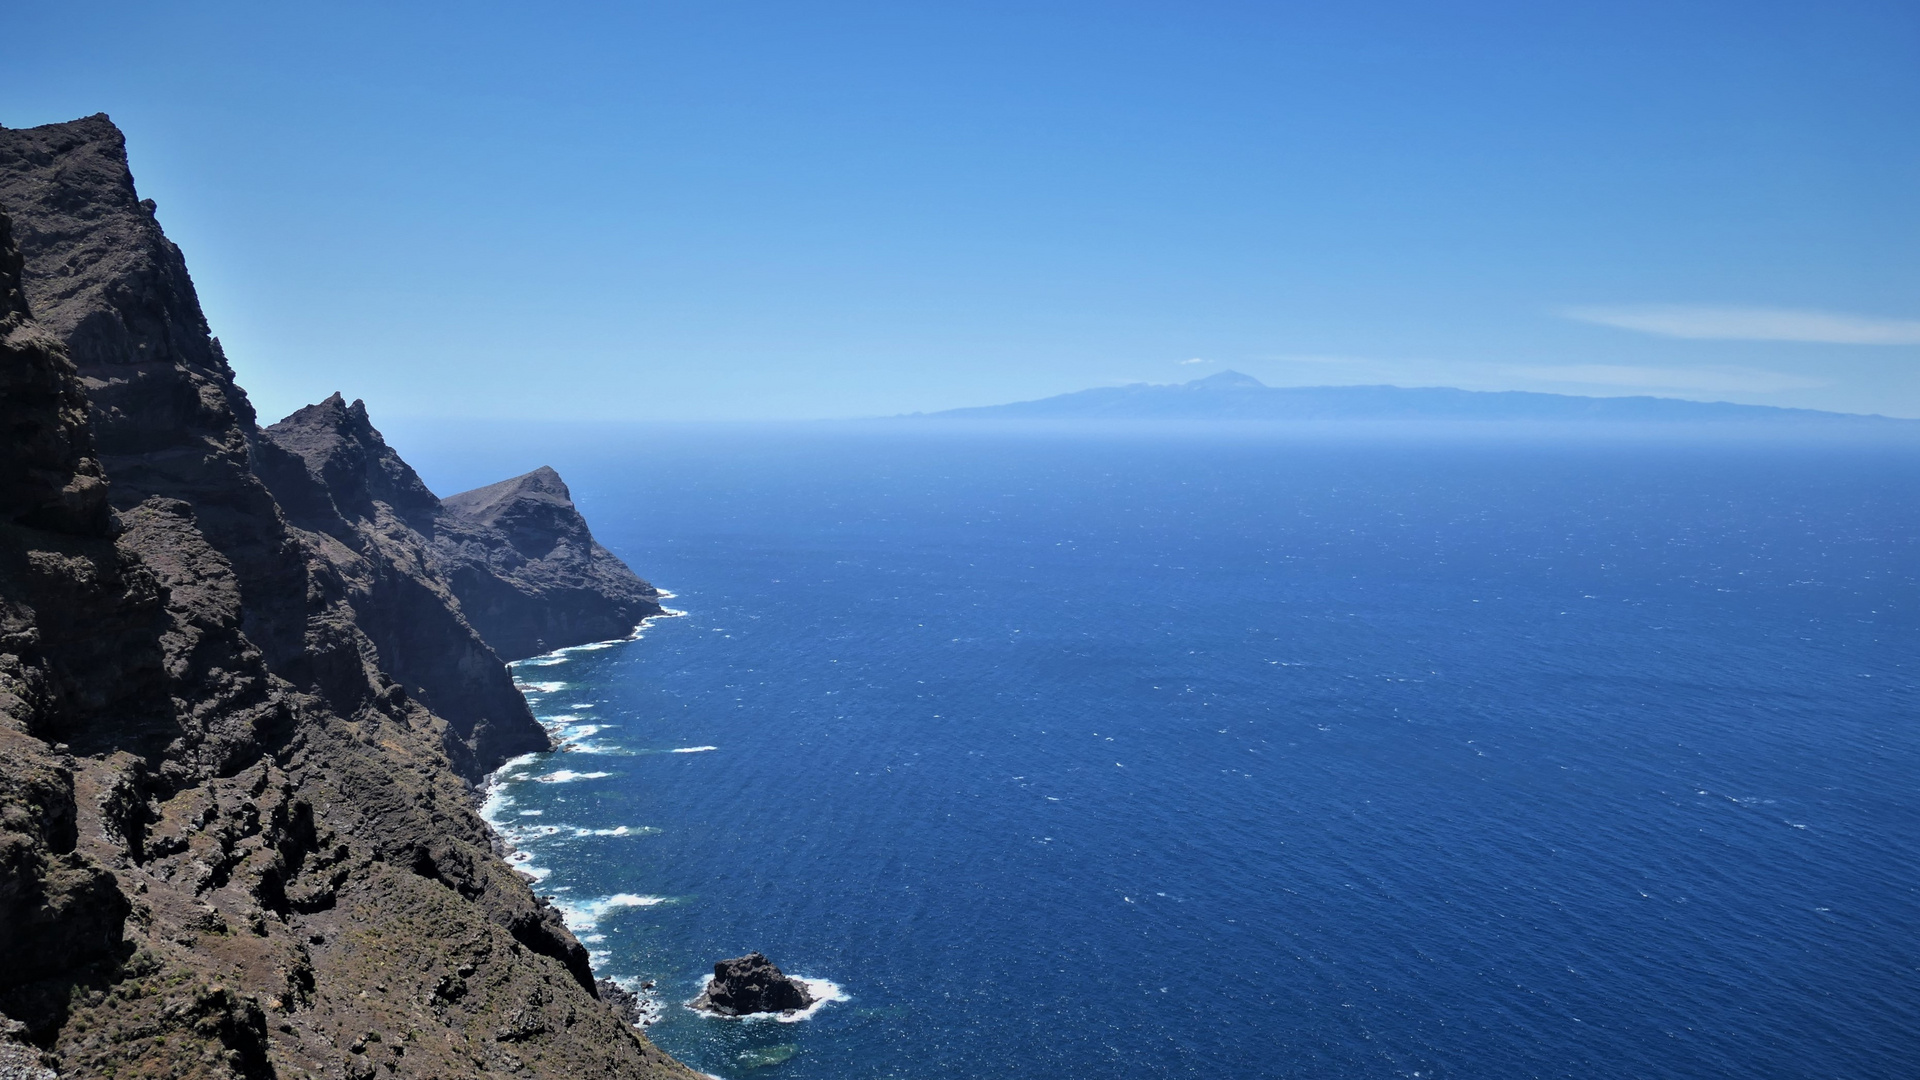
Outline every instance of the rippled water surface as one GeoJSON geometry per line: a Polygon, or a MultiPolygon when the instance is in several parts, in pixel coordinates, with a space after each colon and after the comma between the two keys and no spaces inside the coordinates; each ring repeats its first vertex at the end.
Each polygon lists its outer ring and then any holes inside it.
{"type": "Polygon", "coordinates": [[[1903,448],[1480,443],[1365,445],[1272,440],[892,436],[825,431],[667,437],[559,464],[607,544],[677,598],[640,639],[520,664],[517,677],[568,748],[514,764],[489,809],[610,975],[654,982],[659,1043],[719,1077],[1905,1077],[1920,1069],[1920,693],[1920,455],[1903,448]],[[713,961],[753,949],[843,995],[800,1023],[714,1021],[684,1009],[713,961]]]}

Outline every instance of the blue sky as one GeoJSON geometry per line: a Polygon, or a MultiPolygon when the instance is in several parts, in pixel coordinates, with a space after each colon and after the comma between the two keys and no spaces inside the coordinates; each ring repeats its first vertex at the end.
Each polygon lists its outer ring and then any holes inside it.
{"type": "Polygon", "coordinates": [[[136,177],[188,257],[211,319],[263,414],[271,418],[338,389],[368,399],[377,416],[686,419],[852,416],[984,404],[1130,381],[1173,382],[1231,367],[1276,384],[1377,383],[1680,396],[1920,416],[1920,5],[1900,3],[869,3],[282,5],[250,3],[14,5],[0,123],[22,127],[106,110],[128,131],[136,177]]]}

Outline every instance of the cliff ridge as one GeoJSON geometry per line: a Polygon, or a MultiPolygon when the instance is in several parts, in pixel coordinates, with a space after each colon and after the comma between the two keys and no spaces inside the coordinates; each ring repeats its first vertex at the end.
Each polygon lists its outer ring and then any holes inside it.
{"type": "MultiPolygon", "coordinates": [[[[475,812],[473,783],[507,755],[548,746],[439,553],[451,519],[463,548],[460,574],[497,563],[516,570],[542,560],[486,551],[494,527],[448,512],[379,437],[360,406],[335,397],[263,431],[203,315],[182,258],[134,187],[121,134],[104,115],[0,134],[0,538],[0,1069],[75,1077],[696,1076],[657,1050],[596,995],[585,952],[555,912],[496,853],[496,840],[475,812]]],[[[607,610],[632,611],[629,583],[607,610]]],[[[597,548],[568,532],[568,552],[597,548]]]]}

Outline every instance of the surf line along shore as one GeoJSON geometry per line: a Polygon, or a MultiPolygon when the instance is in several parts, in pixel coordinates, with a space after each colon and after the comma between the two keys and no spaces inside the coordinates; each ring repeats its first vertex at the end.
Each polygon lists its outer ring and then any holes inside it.
{"type": "MultiPolygon", "coordinates": [[[[531,864],[534,857],[526,842],[541,836],[559,835],[564,829],[554,826],[520,827],[505,815],[514,806],[507,785],[527,780],[554,784],[604,778],[612,774],[602,771],[579,771],[563,768],[541,776],[524,776],[520,771],[549,752],[603,751],[609,748],[583,742],[605,728],[599,724],[583,724],[575,713],[543,714],[544,699],[569,688],[566,682],[558,680],[535,681],[523,677],[521,669],[553,667],[567,663],[574,655],[613,648],[642,639],[655,621],[685,616],[686,611],[661,606],[659,612],[641,619],[626,636],[563,647],[507,663],[514,683],[553,742],[553,750],[528,752],[505,760],[474,788],[480,815],[489,829],[495,852],[536,885],[550,873],[531,864]]],[[[658,831],[644,826],[589,831],[604,835],[642,835],[658,831]]],[[[676,595],[663,588],[654,594],[662,602],[676,595]]],[[[582,930],[569,919],[569,928],[579,935],[582,930]]],[[[541,817],[541,811],[525,811],[526,816],[541,817]]],[[[577,704],[574,709],[591,708],[577,704]]]]}
{"type": "MultiPolygon", "coordinates": [[[[538,857],[546,843],[656,834],[661,830],[650,825],[584,826],[544,820],[552,806],[514,798],[530,784],[556,785],[599,780],[615,775],[601,767],[553,768],[558,753],[577,753],[584,757],[706,753],[719,749],[711,745],[648,749],[617,745],[602,734],[622,726],[592,713],[602,702],[574,700],[575,682],[567,678],[567,665],[585,660],[589,654],[641,639],[654,619],[686,614],[670,608],[644,621],[627,637],[555,650],[513,663],[515,682],[556,744],[554,751],[520,755],[489,775],[482,812],[497,837],[502,856],[536,886],[551,881],[555,872],[538,857]]],[[[787,976],[759,953],[715,965],[715,976],[706,979],[697,997],[682,1004],[709,1017],[732,1019],[772,1019],[791,1023],[812,1017],[825,1005],[846,997],[832,980],[787,976]]],[[[653,978],[611,976],[606,971],[612,960],[600,922],[619,909],[673,904],[673,898],[626,891],[590,898],[576,894],[564,871],[546,897],[586,948],[603,993],[620,1004],[631,1022],[646,1027],[660,1019],[662,990],[653,978]]]]}

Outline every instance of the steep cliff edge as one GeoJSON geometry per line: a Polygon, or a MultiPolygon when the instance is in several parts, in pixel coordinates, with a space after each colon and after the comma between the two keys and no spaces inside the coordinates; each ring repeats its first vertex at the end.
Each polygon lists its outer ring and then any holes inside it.
{"type": "MultiPolygon", "coordinates": [[[[256,467],[294,523],[351,543],[397,543],[415,579],[434,581],[454,602],[466,626],[500,658],[521,659],[558,648],[627,636],[643,619],[663,613],[657,591],[596,541],[560,476],[547,466],[497,484],[439,499],[373,428],[365,404],[335,396],[300,410],[260,432],[268,450],[256,455],[256,467]]],[[[431,639],[442,644],[414,653],[445,673],[446,657],[467,654],[447,641],[452,631],[440,631],[431,639]]],[[[419,685],[428,693],[450,694],[454,688],[433,689],[447,680],[423,677],[419,685]]],[[[483,677],[463,660],[457,675],[468,682],[483,677]]],[[[392,648],[398,658],[406,640],[424,641],[417,626],[392,648]]],[[[382,620],[363,618],[361,623],[380,641],[382,620]]],[[[417,659],[396,659],[395,674],[417,659]]]]}
{"type": "Polygon", "coordinates": [[[594,540],[568,489],[554,469],[542,467],[521,476],[445,498],[437,524],[435,555],[470,621],[496,650],[509,659],[520,659],[557,648],[626,636],[644,618],[661,614],[660,593],[594,540]]]}
{"type": "Polygon", "coordinates": [[[545,745],[536,724],[500,690],[505,677],[430,567],[423,537],[384,533],[414,508],[371,473],[308,472],[306,459],[262,433],[201,313],[182,259],[134,190],[119,131],[103,116],[0,135],[0,418],[7,426],[0,454],[0,1014],[0,1063],[38,1052],[65,1077],[689,1076],[595,998],[583,948],[495,853],[467,782],[517,745],[545,745]],[[427,626],[453,658],[407,654],[414,625],[427,626]],[[463,699],[439,662],[486,672],[463,699]],[[301,489],[284,510],[274,489],[301,489]]]}
{"type": "Polygon", "coordinates": [[[546,748],[548,742],[500,659],[462,615],[458,600],[434,560],[432,536],[441,505],[411,468],[388,447],[358,400],[349,405],[337,394],[262,431],[255,445],[255,466],[309,550],[323,554],[339,574],[357,627],[372,641],[384,671],[429,709],[454,721],[456,736],[447,747],[458,771],[472,779],[513,755],[546,748]]]}

